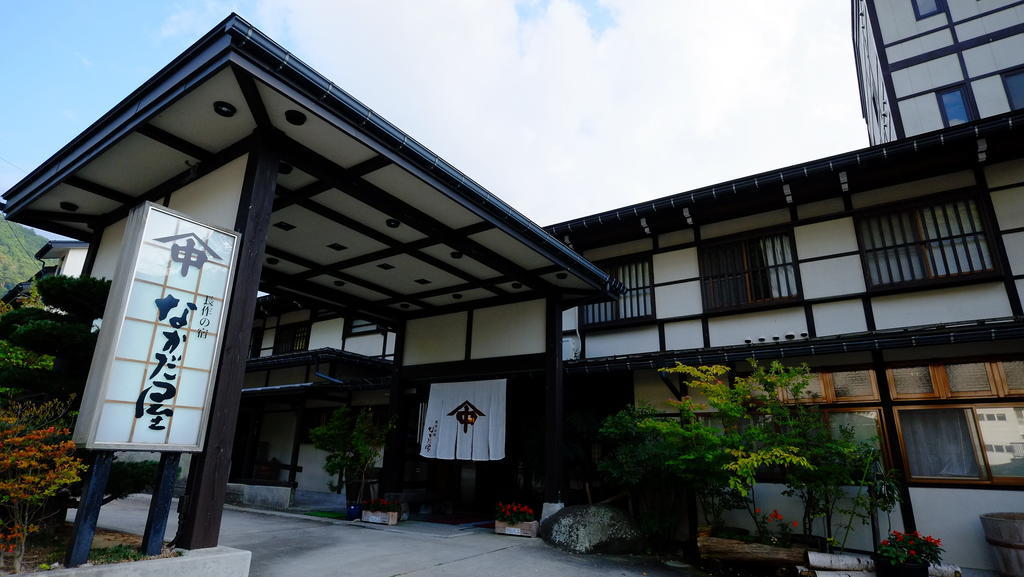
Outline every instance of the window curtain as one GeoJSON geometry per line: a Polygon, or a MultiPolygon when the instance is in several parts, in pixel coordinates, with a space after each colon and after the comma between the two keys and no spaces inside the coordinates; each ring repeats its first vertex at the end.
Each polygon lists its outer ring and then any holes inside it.
{"type": "Polygon", "coordinates": [[[791,246],[786,235],[773,235],[759,240],[761,254],[764,261],[767,284],[772,298],[780,298],[792,296],[795,292],[796,283],[791,246]]]}
{"type": "Polygon", "coordinates": [[[969,409],[900,410],[900,421],[911,477],[978,479],[982,478],[976,438],[971,422],[972,417],[969,409]]]}

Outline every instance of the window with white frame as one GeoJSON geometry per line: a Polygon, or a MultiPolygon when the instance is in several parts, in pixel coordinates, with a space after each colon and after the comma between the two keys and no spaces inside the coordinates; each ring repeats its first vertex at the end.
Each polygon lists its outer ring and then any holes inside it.
{"type": "Polygon", "coordinates": [[[930,280],[965,276],[995,270],[984,227],[977,204],[973,199],[960,199],[860,218],[857,227],[863,249],[863,261],[866,279],[870,287],[886,287],[917,283],[930,280]]]}
{"type": "Polygon", "coordinates": [[[702,292],[705,310],[711,311],[794,298],[799,296],[791,237],[787,231],[699,248],[702,292]]]}
{"type": "Polygon", "coordinates": [[[585,324],[597,324],[623,320],[643,318],[653,316],[651,261],[646,259],[622,262],[609,267],[607,271],[624,284],[626,291],[617,299],[612,301],[590,304],[583,307],[583,319],[585,324]]]}

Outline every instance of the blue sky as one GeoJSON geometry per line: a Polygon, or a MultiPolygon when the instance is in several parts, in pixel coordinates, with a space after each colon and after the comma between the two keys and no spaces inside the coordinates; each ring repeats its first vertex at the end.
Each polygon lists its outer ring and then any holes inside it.
{"type": "Polygon", "coordinates": [[[54,1],[23,3],[0,18],[0,67],[5,89],[0,92],[0,191],[8,188],[73,138],[233,10],[361,100],[542,225],[865,146],[868,142],[859,110],[846,2],[729,0],[703,3],[655,0],[276,0],[151,2],[139,0],[94,2],[54,1]]]}

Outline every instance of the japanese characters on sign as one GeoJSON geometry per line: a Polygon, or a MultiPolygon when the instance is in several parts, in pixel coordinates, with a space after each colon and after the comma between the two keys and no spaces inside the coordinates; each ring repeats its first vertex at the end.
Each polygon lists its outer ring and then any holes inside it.
{"type": "Polygon", "coordinates": [[[74,438],[79,444],[95,449],[201,451],[222,337],[239,233],[209,226],[149,202],[132,212],[126,232],[122,256],[107,306],[74,438]]]}

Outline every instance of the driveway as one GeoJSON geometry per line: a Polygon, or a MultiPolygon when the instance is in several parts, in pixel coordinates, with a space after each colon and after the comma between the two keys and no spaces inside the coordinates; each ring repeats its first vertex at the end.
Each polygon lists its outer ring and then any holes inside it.
{"type": "MultiPolygon", "coordinates": [[[[669,567],[647,558],[594,555],[581,556],[565,553],[550,547],[540,540],[496,535],[489,530],[411,521],[392,528],[339,521],[323,520],[295,514],[226,507],[223,516],[220,545],[252,551],[251,577],[301,576],[306,577],[349,576],[372,577],[412,576],[419,577],[518,577],[529,576],[596,577],[614,576],[697,577],[701,574],[692,569],[669,567]]],[[[99,521],[99,527],[143,534],[148,507],[148,496],[138,495],[103,506],[99,521]]],[[[172,536],[177,528],[173,512],[166,535],[172,536]]]]}

